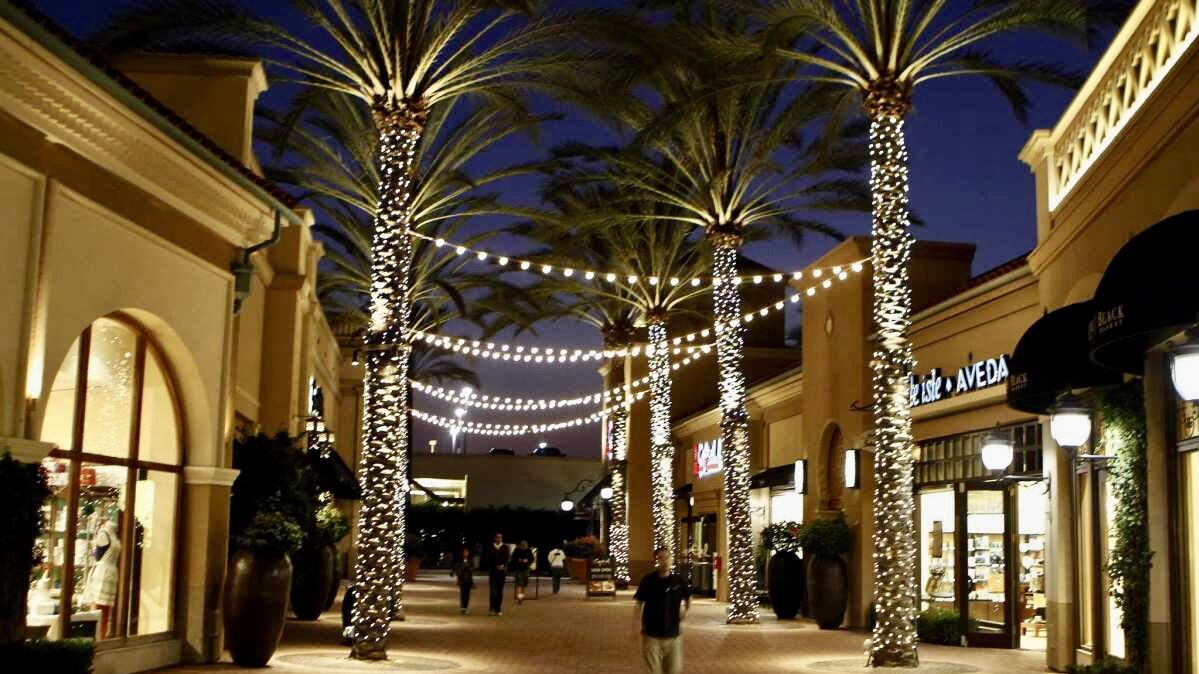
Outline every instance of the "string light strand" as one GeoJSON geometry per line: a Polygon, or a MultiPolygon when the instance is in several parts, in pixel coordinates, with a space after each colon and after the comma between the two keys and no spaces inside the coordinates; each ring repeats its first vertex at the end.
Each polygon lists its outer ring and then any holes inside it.
{"type": "MultiPolygon", "coordinates": [[[[643,282],[651,286],[718,286],[723,280],[718,276],[665,277],[632,275],[627,273],[548,264],[527,259],[503,255],[455,243],[410,229],[409,235],[431,242],[436,246],[453,248],[458,255],[472,257],[479,261],[532,273],[538,273],[548,276],[554,275],[577,281],[635,284],[643,282]]],[[[785,272],[774,271],[752,274],[733,275],[730,282],[735,284],[758,285],[770,283],[790,283],[807,279],[818,280],[829,275],[836,276],[843,265],[832,266],[785,272]]]]}

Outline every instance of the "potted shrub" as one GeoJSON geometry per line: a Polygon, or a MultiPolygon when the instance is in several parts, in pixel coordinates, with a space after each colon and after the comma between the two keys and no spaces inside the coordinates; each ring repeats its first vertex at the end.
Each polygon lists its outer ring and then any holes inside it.
{"type": "Polygon", "coordinates": [[[763,541],[766,549],[775,551],[767,565],[767,588],[771,607],[779,619],[794,619],[799,613],[806,597],[803,562],[796,553],[799,548],[799,536],[802,526],[797,522],[786,522],[770,525],[763,530],[763,541]]]}
{"type": "Polygon", "coordinates": [[[277,647],[283,631],[292,576],[292,566],[288,555],[298,549],[304,540],[301,527],[281,513],[267,511],[258,513],[236,538],[238,548],[229,563],[223,596],[225,643],[236,665],[251,667],[265,667],[277,647]]]}
{"type": "Polygon", "coordinates": [[[333,579],[321,612],[330,610],[335,602],[340,583],[338,576],[339,560],[340,554],[336,546],[350,531],[350,524],[348,516],[334,504],[330,503],[317,512],[317,523],[318,529],[328,542],[332,550],[333,566],[333,579]]]}
{"type": "Polygon", "coordinates": [[[405,544],[405,582],[412,582],[416,580],[422,565],[424,556],[424,550],[419,540],[414,531],[410,530],[406,532],[407,538],[405,544]]]}
{"type": "Polygon", "coordinates": [[[848,601],[848,569],[843,555],[849,551],[852,539],[850,528],[841,515],[833,518],[816,520],[803,526],[800,532],[800,544],[804,551],[807,565],[807,590],[810,613],[821,629],[837,629],[843,621],[848,601]]]}
{"type": "Polygon", "coordinates": [[[292,556],[293,570],[293,580],[290,593],[290,601],[293,613],[301,620],[314,620],[331,606],[337,590],[337,581],[335,573],[336,550],[333,545],[347,534],[349,529],[347,517],[333,504],[329,503],[316,511],[310,530],[305,536],[304,545],[292,556]]]}
{"type": "Polygon", "coordinates": [[[0,520],[0,539],[5,542],[0,547],[0,644],[19,643],[25,640],[26,602],[35,555],[34,544],[44,525],[42,503],[49,495],[45,474],[40,464],[29,464],[14,460],[9,452],[0,457],[0,510],[5,514],[0,520]]]}
{"type": "Polygon", "coordinates": [[[917,618],[917,633],[920,640],[929,643],[944,645],[959,646],[961,642],[960,615],[955,610],[940,608],[931,608],[920,613],[917,618]]]}
{"type": "Polygon", "coordinates": [[[21,672],[44,672],[56,674],[92,674],[95,649],[95,643],[92,639],[73,638],[60,640],[33,640],[0,644],[0,662],[4,662],[4,671],[21,672]]]}
{"type": "Polygon", "coordinates": [[[588,567],[591,558],[605,555],[605,550],[595,536],[582,536],[567,543],[563,551],[567,554],[566,565],[569,576],[574,580],[581,582],[586,582],[588,567]]]}

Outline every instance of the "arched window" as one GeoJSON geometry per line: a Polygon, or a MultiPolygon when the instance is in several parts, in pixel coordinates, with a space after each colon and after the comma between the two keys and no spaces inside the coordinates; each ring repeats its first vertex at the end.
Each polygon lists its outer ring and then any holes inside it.
{"type": "Polygon", "coordinates": [[[169,632],[174,629],[174,590],[182,455],[180,418],[169,371],[161,354],[139,326],[119,315],[96,320],[74,342],[50,386],[40,438],[58,445],[43,462],[53,493],[44,507],[46,526],[36,551],[40,560],[31,577],[28,623],[32,629],[44,629],[50,638],[77,637],[120,640],[139,635],[169,632]]]}

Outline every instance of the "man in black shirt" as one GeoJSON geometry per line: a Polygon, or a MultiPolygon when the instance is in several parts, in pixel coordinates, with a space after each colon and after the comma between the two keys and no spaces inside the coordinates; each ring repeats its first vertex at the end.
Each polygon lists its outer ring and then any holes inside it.
{"type": "Polygon", "coordinates": [[[509,559],[509,548],[503,541],[502,533],[496,532],[493,544],[485,549],[481,563],[481,570],[486,569],[489,575],[490,605],[490,615],[502,615],[502,604],[504,587],[509,559]]]}
{"type": "Polygon", "coordinates": [[[643,658],[648,672],[652,674],[677,674],[681,672],[682,656],[680,633],[680,624],[686,612],[690,607],[690,590],[679,575],[670,572],[672,560],[669,550],[663,546],[656,550],[654,555],[656,570],[640,580],[635,596],[634,621],[639,623],[639,631],[643,658]]]}

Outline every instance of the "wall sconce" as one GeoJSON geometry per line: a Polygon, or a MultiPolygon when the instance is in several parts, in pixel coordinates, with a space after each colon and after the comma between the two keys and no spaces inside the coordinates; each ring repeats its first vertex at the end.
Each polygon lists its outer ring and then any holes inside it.
{"type": "Polygon", "coordinates": [[[806,467],[807,459],[799,459],[794,462],[794,474],[793,483],[795,493],[801,495],[806,493],[807,479],[806,467]]]}
{"type": "Polygon", "coordinates": [[[859,456],[860,450],[855,448],[844,450],[844,484],[846,488],[852,489],[856,489],[860,488],[859,462],[859,456]]]}
{"type": "Polygon", "coordinates": [[[600,491],[600,495],[601,499],[606,500],[611,500],[613,496],[613,489],[610,487],[603,487],[600,491]]]}
{"type": "Polygon", "coordinates": [[[574,508],[574,502],[568,499],[564,499],[560,505],[562,511],[567,512],[571,512],[574,508]]]}
{"type": "Polygon", "coordinates": [[[1187,331],[1188,341],[1170,350],[1170,362],[1171,376],[1175,389],[1179,396],[1185,400],[1192,401],[1199,400],[1199,344],[1193,336],[1192,331],[1187,331]]]}
{"type": "Polygon", "coordinates": [[[1001,471],[1007,469],[1012,463],[1014,452],[1008,433],[1001,431],[998,427],[984,438],[980,452],[983,465],[988,471],[1001,471]]]}
{"type": "Polygon", "coordinates": [[[1051,410],[1050,428],[1052,437],[1059,446],[1068,449],[1077,449],[1088,442],[1092,428],[1091,409],[1077,396],[1067,393],[1058,399],[1057,405],[1051,410]]]}

